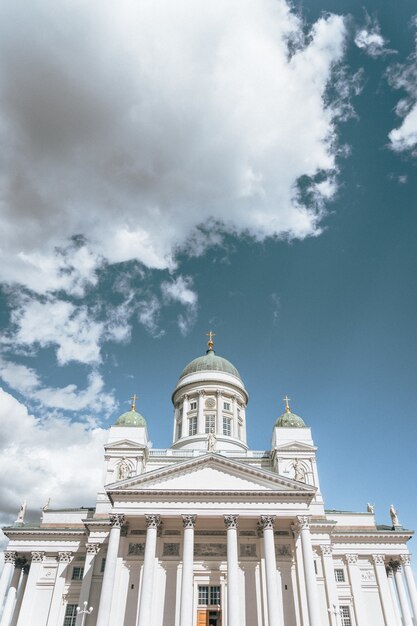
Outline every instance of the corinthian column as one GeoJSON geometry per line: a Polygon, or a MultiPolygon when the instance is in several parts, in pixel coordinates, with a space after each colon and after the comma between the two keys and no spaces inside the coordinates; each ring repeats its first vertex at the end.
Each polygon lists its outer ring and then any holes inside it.
{"type": "Polygon", "coordinates": [[[198,390],[198,396],[197,419],[197,434],[202,434],[205,432],[204,413],[204,404],[205,394],[204,390],[198,390]]]}
{"type": "Polygon", "coordinates": [[[417,625],[417,593],[416,586],[411,566],[411,554],[400,555],[400,560],[403,566],[405,576],[409,595],[411,603],[413,613],[414,621],[417,625]]]}
{"type": "Polygon", "coordinates": [[[110,517],[111,528],[109,538],[103,579],[98,612],[96,626],[108,626],[109,624],[115,576],[121,529],[125,522],[125,516],[122,514],[112,514],[110,517]]]}
{"type": "Polygon", "coordinates": [[[196,515],[182,515],[184,531],[183,536],[182,580],[181,585],[180,616],[180,626],[192,626],[193,622],[193,580],[194,536],[194,528],[196,520],[196,515]]]}
{"type": "Polygon", "coordinates": [[[396,620],[390,591],[386,574],[384,555],[378,554],[374,554],[372,557],[374,564],[375,571],[383,614],[384,614],[385,626],[395,626],[396,620]]]}
{"type": "Polygon", "coordinates": [[[409,607],[405,589],[402,577],[401,568],[401,564],[397,561],[391,561],[390,564],[394,573],[394,577],[395,581],[402,614],[403,622],[404,626],[413,626],[412,618],[409,607]]]}
{"type": "Polygon", "coordinates": [[[152,514],[145,515],[147,530],[145,548],[141,590],[139,602],[139,612],[137,626],[149,626],[152,624],[151,615],[151,608],[152,596],[155,559],[156,552],[157,532],[158,528],[161,522],[160,515],[152,514]]]}
{"type": "MultiPolygon", "coordinates": [[[[82,580],[78,604],[81,608],[86,600],[89,604],[89,598],[95,557],[100,548],[100,544],[96,543],[86,543],[86,556],[85,560],[83,578],[82,580]]],[[[82,626],[83,618],[83,614],[79,613],[76,618],[75,626],[82,626]]]]}
{"type": "Polygon", "coordinates": [[[15,564],[15,560],[17,556],[17,553],[12,551],[4,551],[4,565],[0,581],[0,610],[3,604],[4,599],[8,590],[10,583],[15,564]]]}
{"type": "Polygon", "coordinates": [[[336,611],[339,610],[339,605],[337,589],[335,578],[333,556],[333,550],[331,544],[322,544],[320,548],[322,556],[322,561],[324,574],[328,608],[330,617],[331,625],[334,626],[338,626],[337,615],[331,608],[332,606],[336,611]]]}
{"type": "Polygon", "coordinates": [[[311,540],[310,529],[310,516],[297,516],[298,523],[298,527],[300,534],[304,568],[308,609],[310,621],[310,626],[322,626],[322,621],[320,616],[318,598],[318,594],[311,540]]]}
{"type": "Polygon", "coordinates": [[[390,565],[386,566],[386,571],[388,583],[395,619],[394,626],[402,626],[402,621],[399,609],[395,588],[393,571],[390,565]]]}
{"type": "Polygon", "coordinates": [[[181,438],[184,438],[188,436],[188,417],[187,419],[189,403],[187,394],[186,393],[183,397],[182,412],[182,421],[181,428],[182,426],[181,438]]]}
{"type": "Polygon", "coordinates": [[[52,598],[51,600],[47,622],[47,626],[55,626],[57,623],[60,609],[62,602],[62,597],[65,585],[65,578],[64,572],[71,560],[72,556],[72,552],[58,552],[58,561],[52,598]]]}
{"type": "Polygon", "coordinates": [[[347,566],[352,593],[357,626],[367,625],[367,621],[364,612],[363,598],[361,582],[361,576],[358,564],[358,554],[347,554],[346,556],[347,566]]]}
{"type": "Polygon", "coordinates": [[[227,622],[228,626],[240,626],[239,611],[239,591],[238,568],[237,535],[238,515],[224,515],[224,520],[227,530],[227,622]]]}
{"type": "Polygon", "coordinates": [[[31,563],[27,580],[26,591],[23,597],[18,619],[17,624],[19,626],[27,626],[33,622],[33,611],[34,597],[36,593],[36,586],[42,572],[45,553],[43,552],[31,552],[31,563]]]}
{"type": "Polygon", "coordinates": [[[16,602],[16,596],[23,565],[25,563],[25,559],[21,559],[17,558],[15,562],[15,566],[10,585],[7,594],[2,616],[0,623],[0,626],[9,626],[12,618],[16,602]]]}
{"type": "Polygon", "coordinates": [[[275,516],[271,515],[261,515],[259,526],[263,531],[264,550],[266,575],[267,599],[269,626],[279,626],[280,618],[278,599],[277,572],[274,536],[274,520],[275,516]]]}

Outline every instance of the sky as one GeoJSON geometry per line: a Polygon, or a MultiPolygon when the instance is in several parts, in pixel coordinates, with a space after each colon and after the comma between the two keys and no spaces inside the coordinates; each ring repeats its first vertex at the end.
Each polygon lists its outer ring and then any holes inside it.
{"type": "Polygon", "coordinates": [[[0,524],[12,523],[22,502],[27,501],[27,519],[39,520],[39,510],[51,497],[51,507],[94,505],[101,478],[103,447],[110,426],[129,406],[129,397],[135,392],[154,447],[171,446],[173,419],[171,393],[184,366],[206,350],[206,331],[215,331],[215,351],[238,367],[250,396],[247,413],[248,443],[252,449],[269,449],[273,423],[284,410],[283,397],[288,393],[292,408],[311,428],[317,447],[322,492],[328,509],[365,511],[368,502],[375,505],[377,523],[390,524],[389,505],[393,503],[405,528],[417,526],[417,501],[408,484],[416,478],[417,262],[417,16],[414,2],[325,0],[194,1],[178,0],[89,0],[3,0],[0,7],[0,456],[0,524]]]}

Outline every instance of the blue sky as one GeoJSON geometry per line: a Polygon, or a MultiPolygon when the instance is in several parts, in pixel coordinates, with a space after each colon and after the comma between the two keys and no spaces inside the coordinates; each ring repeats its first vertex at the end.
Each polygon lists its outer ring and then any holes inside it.
{"type": "Polygon", "coordinates": [[[375,503],[378,523],[389,523],[388,507],[393,502],[405,527],[417,525],[417,504],[406,488],[415,475],[417,337],[416,248],[417,73],[415,8],[412,2],[294,2],[291,8],[285,1],[189,3],[136,2],[75,4],[13,1],[0,7],[0,133],[4,148],[1,155],[0,342],[1,421],[0,467],[5,480],[0,488],[1,522],[11,522],[24,498],[33,517],[50,495],[52,506],[92,504],[101,473],[102,444],[109,426],[128,406],[130,396],[136,391],[155,448],[170,446],[172,433],[171,393],[182,367],[205,350],[207,330],[216,332],[216,351],[237,365],[251,397],[247,413],[249,445],[260,450],[269,448],[273,422],[283,410],[282,396],[289,394],[292,408],[311,426],[317,446],[322,489],[327,507],[365,511],[367,502],[375,503]]]}

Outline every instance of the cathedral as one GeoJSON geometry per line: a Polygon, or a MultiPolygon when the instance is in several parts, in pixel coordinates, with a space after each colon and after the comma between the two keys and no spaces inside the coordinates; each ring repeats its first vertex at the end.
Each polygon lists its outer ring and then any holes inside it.
{"type": "Polygon", "coordinates": [[[145,418],[137,410],[134,395],[131,410],[121,415],[110,428],[104,452],[103,481],[94,507],[56,510],[45,506],[39,524],[25,523],[23,512],[15,524],[2,529],[9,540],[0,582],[1,626],[412,626],[417,624],[417,595],[407,543],[413,533],[402,527],[392,506],[390,526],[377,525],[371,504],[365,513],[325,509],[311,430],[301,417],[292,412],[287,397],[283,414],[271,423],[272,437],[269,450],[253,450],[248,447],[246,432],[248,393],[235,365],[215,353],[211,332],[207,351],[184,367],[171,397],[174,409],[172,446],[166,450],[151,447],[145,418]]]}

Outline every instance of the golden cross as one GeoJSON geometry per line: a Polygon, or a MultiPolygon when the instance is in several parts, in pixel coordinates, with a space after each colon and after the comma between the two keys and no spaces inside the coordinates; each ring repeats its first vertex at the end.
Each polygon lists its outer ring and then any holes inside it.
{"type": "Polygon", "coordinates": [[[290,398],[286,395],[283,399],[285,403],[285,408],[286,412],[290,412],[290,409],[289,404],[290,398]]]}
{"type": "Polygon", "coordinates": [[[209,349],[212,349],[214,344],[213,339],[213,338],[215,335],[216,334],[211,331],[205,334],[209,337],[208,345],[209,349]]]}
{"type": "Polygon", "coordinates": [[[135,411],[136,409],[136,402],[138,398],[136,394],[133,394],[130,399],[131,399],[131,411],[135,411]]]}

